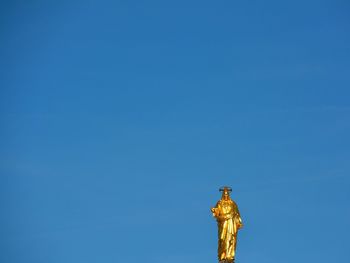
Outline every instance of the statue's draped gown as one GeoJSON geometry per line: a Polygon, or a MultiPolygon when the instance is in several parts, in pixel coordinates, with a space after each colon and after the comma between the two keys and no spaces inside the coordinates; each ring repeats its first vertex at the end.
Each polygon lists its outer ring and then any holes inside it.
{"type": "Polygon", "coordinates": [[[218,235],[219,239],[218,250],[218,256],[219,260],[233,260],[235,256],[236,242],[238,229],[242,226],[242,222],[240,216],[237,205],[232,199],[226,200],[220,199],[215,207],[218,212],[215,216],[217,220],[218,226],[218,235]]]}

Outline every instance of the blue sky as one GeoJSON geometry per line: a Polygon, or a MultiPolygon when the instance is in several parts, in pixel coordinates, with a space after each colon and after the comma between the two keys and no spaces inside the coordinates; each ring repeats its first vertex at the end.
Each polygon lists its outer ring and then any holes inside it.
{"type": "Polygon", "coordinates": [[[208,209],[220,198],[218,187],[229,184],[233,189],[232,197],[238,203],[245,226],[239,234],[237,262],[283,263],[296,262],[349,262],[350,201],[350,89],[350,5],[348,1],[238,1],[234,0],[206,1],[17,1],[1,2],[0,15],[0,191],[0,261],[8,263],[33,263],[154,262],[216,262],[216,224],[208,209]]]}

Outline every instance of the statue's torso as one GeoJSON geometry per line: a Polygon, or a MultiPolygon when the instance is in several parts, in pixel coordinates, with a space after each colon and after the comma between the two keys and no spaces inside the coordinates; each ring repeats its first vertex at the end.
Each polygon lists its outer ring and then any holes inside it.
{"type": "Polygon", "coordinates": [[[237,205],[231,200],[220,200],[217,205],[217,206],[219,209],[219,218],[217,219],[225,220],[230,219],[236,216],[237,212],[237,205]]]}

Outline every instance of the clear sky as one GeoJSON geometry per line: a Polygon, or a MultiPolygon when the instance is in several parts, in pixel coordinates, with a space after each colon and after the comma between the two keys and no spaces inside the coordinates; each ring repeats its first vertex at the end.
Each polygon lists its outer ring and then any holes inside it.
{"type": "Polygon", "coordinates": [[[350,262],[350,88],[350,2],[345,0],[243,1],[236,0],[114,1],[64,1],[14,0],[0,3],[0,20],[0,261],[6,263],[132,263],[137,261],[157,263],[216,262],[217,228],[209,209],[220,198],[219,187],[226,184],[233,188],[232,198],[238,203],[245,226],[239,234],[237,263],[273,263],[350,262]]]}

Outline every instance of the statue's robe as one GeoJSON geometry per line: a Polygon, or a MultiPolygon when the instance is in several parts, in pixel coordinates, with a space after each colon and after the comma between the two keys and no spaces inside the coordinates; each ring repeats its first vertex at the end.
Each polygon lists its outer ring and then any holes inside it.
{"type": "Polygon", "coordinates": [[[216,217],[218,225],[218,255],[219,261],[228,260],[230,261],[234,259],[235,255],[237,235],[238,229],[242,227],[242,222],[237,205],[232,199],[226,200],[220,199],[216,205],[215,210],[214,216],[216,217]]]}

